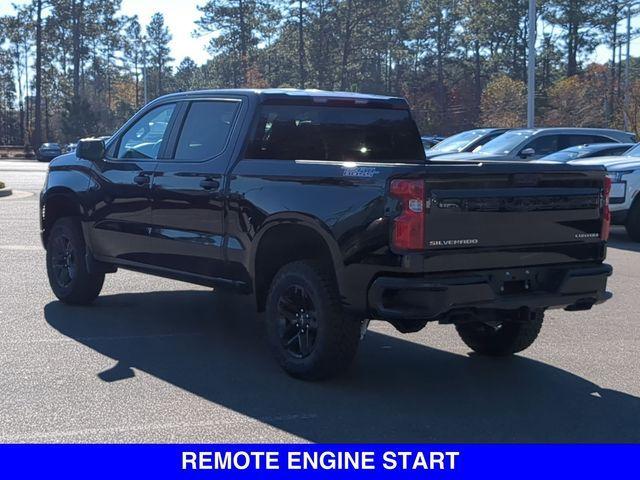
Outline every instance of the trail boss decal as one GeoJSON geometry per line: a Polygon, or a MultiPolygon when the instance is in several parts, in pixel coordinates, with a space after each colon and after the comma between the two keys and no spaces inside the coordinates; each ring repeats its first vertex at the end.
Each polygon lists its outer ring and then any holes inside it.
{"type": "Polygon", "coordinates": [[[345,177],[351,177],[372,178],[380,172],[376,168],[370,167],[342,167],[342,175],[345,177]]]}

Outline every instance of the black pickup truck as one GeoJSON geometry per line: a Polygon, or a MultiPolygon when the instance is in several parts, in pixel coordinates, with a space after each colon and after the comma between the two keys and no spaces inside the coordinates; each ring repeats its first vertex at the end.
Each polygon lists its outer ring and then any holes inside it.
{"type": "Polygon", "coordinates": [[[586,310],[610,297],[605,285],[612,268],[604,263],[610,216],[608,201],[609,182],[601,168],[507,162],[428,162],[406,100],[382,96],[298,90],[211,90],[168,95],[149,103],[108,140],[85,139],[74,152],[52,161],[41,197],[41,231],[51,289],[63,303],[86,304],[98,297],[106,274],[125,268],[252,295],[258,311],[266,311],[267,333],[276,358],[288,373],[300,378],[315,379],[332,375],[348,367],[370,318],[389,321],[401,332],[415,332],[431,321],[454,325],[463,341],[477,353],[505,356],[526,349],[537,337],[546,309],[586,310]]]}

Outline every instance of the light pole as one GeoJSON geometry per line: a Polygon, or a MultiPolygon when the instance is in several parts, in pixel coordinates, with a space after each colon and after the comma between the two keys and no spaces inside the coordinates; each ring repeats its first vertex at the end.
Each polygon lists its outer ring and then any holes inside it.
{"type": "Polygon", "coordinates": [[[631,2],[627,6],[626,29],[626,49],[625,66],[624,89],[624,100],[623,113],[624,127],[625,131],[629,131],[629,120],[628,116],[629,98],[629,80],[630,58],[631,25],[631,2]]]}
{"type": "Polygon", "coordinates": [[[147,42],[145,37],[142,41],[143,65],[143,77],[144,105],[148,104],[148,94],[147,71],[147,42]]]}
{"type": "Polygon", "coordinates": [[[527,128],[534,128],[535,118],[535,59],[536,55],[535,48],[537,27],[536,14],[536,0],[529,0],[528,39],[528,71],[527,94],[527,128]]]}

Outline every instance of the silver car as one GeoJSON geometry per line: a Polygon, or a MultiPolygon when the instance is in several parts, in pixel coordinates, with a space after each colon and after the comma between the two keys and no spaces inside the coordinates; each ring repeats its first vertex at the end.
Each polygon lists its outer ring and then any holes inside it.
{"type": "Polygon", "coordinates": [[[635,143],[635,134],[613,129],[587,128],[540,128],[538,129],[517,129],[506,132],[485,144],[480,151],[439,156],[436,160],[492,160],[515,161],[528,161],[538,159],[569,147],[586,144],[609,143],[635,143]]]}

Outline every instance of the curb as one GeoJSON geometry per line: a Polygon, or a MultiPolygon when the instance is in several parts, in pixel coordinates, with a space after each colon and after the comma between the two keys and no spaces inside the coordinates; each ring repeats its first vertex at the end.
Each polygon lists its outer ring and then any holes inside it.
{"type": "Polygon", "coordinates": [[[9,188],[4,188],[0,189],[0,197],[4,197],[9,196],[13,193],[11,189],[9,188]]]}

